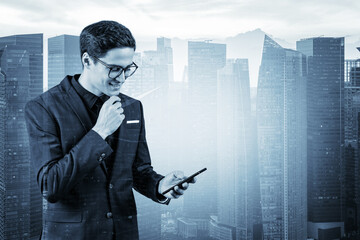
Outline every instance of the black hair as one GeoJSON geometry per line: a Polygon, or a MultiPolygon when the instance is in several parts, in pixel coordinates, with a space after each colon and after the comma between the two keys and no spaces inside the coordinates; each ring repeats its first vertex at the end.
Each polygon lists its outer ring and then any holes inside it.
{"type": "MultiPolygon", "coordinates": [[[[89,25],[83,29],[80,35],[80,48],[81,58],[85,51],[91,56],[99,58],[104,56],[110,50],[114,48],[119,48],[128,47],[136,49],[136,42],[133,36],[128,28],[117,22],[113,21],[102,21],[89,25]]],[[[96,62],[96,59],[93,60],[96,62]]]]}

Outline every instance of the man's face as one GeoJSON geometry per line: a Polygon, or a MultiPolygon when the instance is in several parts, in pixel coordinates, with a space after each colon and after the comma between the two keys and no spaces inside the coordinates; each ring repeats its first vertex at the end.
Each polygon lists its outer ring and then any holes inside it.
{"type": "MultiPolygon", "coordinates": [[[[122,85],[125,81],[124,72],[119,76],[115,79],[109,78],[109,68],[104,65],[98,61],[95,65],[94,63],[91,68],[87,85],[88,85],[92,93],[98,96],[105,94],[109,96],[114,96],[119,94],[122,85]]],[[[133,59],[135,52],[133,48],[126,47],[124,48],[115,48],[108,51],[104,57],[99,58],[100,60],[109,65],[116,65],[125,68],[133,63],[133,59]]]]}

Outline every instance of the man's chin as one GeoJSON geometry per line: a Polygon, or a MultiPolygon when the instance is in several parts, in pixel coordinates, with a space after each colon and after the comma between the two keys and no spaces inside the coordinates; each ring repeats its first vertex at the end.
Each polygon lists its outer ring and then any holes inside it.
{"type": "Polygon", "coordinates": [[[113,89],[109,89],[109,91],[103,93],[105,94],[109,96],[109,97],[114,96],[118,96],[119,95],[121,91],[121,86],[120,88],[115,90],[113,89]]]}

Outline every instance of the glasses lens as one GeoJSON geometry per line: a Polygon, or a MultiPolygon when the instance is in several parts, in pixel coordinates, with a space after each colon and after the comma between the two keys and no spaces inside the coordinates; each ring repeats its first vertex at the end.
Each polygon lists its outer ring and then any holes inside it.
{"type": "Polygon", "coordinates": [[[115,78],[121,75],[123,70],[124,69],[120,68],[114,67],[116,68],[111,68],[109,73],[109,77],[111,78],[115,78]]]}
{"type": "Polygon", "coordinates": [[[124,70],[125,69],[119,67],[111,68],[109,73],[109,77],[111,78],[115,78],[119,77],[122,73],[124,71],[125,79],[133,75],[137,68],[135,65],[130,65],[124,70]]]}
{"type": "Polygon", "coordinates": [[[133,65],[132,65],[128,67],[127,67],[125,71],[125,77],[127,78],[133,75],[137,69],[137,67],[133,65]]]}

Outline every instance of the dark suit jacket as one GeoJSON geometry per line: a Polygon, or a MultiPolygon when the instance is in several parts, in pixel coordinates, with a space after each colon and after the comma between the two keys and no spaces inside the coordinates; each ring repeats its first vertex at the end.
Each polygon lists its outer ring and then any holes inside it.
{"type": "Polygon", "coordinates": [[[145,130],[142,106],[140,102],[125,95],[119,94],[124,110],[125,118],[118,130],[108,137],[118,145],[113,149],[95,132],[91,130],[93,126],[87,112],[86,108],[81,99],[71,84],[71,76],[67,76],[60,84],[27,103],[25,112],[30,144],[31,159],[36,171],[38,183],[42,194],[48,203],[43,215],[44,219],[42,239],[112,239],[114,231],[117,239],[138,239],[137,214],[132,188],[158,202],[157,185],[162,176],[153,171],[145,136],[145,130]],[[111,154],[115,160],[111,174],[108,173],[104,161],[111,154]]]}

